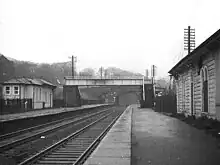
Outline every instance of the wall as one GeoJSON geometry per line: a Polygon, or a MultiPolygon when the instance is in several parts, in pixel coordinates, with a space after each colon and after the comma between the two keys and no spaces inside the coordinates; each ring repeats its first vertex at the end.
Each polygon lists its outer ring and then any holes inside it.
{"type": "MultiPolygon", "coordinates": [[[[218,50],[218,52],[212,53],[209,52],[206,56],[203,56],[204,58],[202,62],[202,67],[206,66],[208,70],[208,113],[203,112],[203,97],[202,88],[203,90],[201,74],[198,74],[198,65],[196,65],[192,68],[190,68],[180,75],[178,80],[176,81],[177,97],[177,111],[179,112],[183,112],[190,115],[191,113],[191,104],[193,107],[193,114],[200,116],[202,113],[207,115],[207,116],[215,118],[217,114],[216,109],[216,101],[217,97],[216,94],[216,90],[219,90],[220,86],[220,83],[218,84],[219,88],[216,88],[216,59],[219,55],[218,50]],[[193,98],[191,98],[191,82],[193,82],[193,98]],[[193,99],[193,103],[191,102],[193,99]]],[[[218,75],[220,75],[220,71],[218,68],[218,75]]]]}
{"type": "Polygon", "coordinates": [[[64,86],[63,89],[63,93],[64,103],[66,107],[72,107],[81,106],[81,100],[79,91],[78,86],[64,86]]]}
{"type": "Polygon", "coordinates": [[[32,90],[34,91],[33,101],[34,99],[34,109],[48,108],[53,106],[53,93],[52,89],[47,87],[41,86],[34,86],[33,88],[32,86],[32,90]],[[43,103],[45,103],[44,106],[43,108],[43,103]]]}
{"type": "MultiPolygon", "coordinates": [[[[21,87],[18,85],[4,85],[3,88],[3,98],[6,99],[20,99],[20,93],[17,95],[14,94],[14,87],[16,86],[17,87],[21,87]],[[9,91],[11,91],[10,94],[6,94],[6,90],[5,92],[6,86],[9,86],[11,90],[9,91]]],[[[21,91],[20,90],[19,88],[19,91],[20,92],[23,92],[21,91]]]]}
{"type": "Polygon", "coordinates": [[[27,85],[5,85],[3,88],[3,95],[4,99],[23,99],[27,98],[28,99],[32,99],[33,101],[33,108],[35,109],[39,109],[43,108],[43,102],[45,102],[45,104],[44,108],[48,108],[53,106],[53,90],[50,88],[45,86],[27,85]],[[5,90],[6,86],[10,86],[11,90],[11,91],[10,95],[6,95],[5,92],[5,90]],[[14,95],[13,88],[14,90],[14,86],[18,86],[19,88],[19,93],[18,95],[14,95]]]}
{"type": "Polygon", "coordinates": [[[183,112],[187,114],[191,114],[191,86],[192,78],[191,73],[192,75],[192,69],[189,69],[179,76],[179,78],[176,82],[177,96],[177,112],[183,112]]]}
{"type": "Polygon", "coordinates": [[[119,105],[125,105],[138,104],[138,100],[139,100],[138,94],[137,94],[133,92],[131,93],[126,93],[119,96],[119,100],[118,101],[119,105]]]}
{"type": "Polygon", "coordinates": [[[216,97],[216,73],[215,64],[215,60],[214,56],[218,54],[211,53],[209,54],[208,55],[203,62],[203,65],[207,66],[208,72],[208,109],[209,115],[214,117],[216,114],[216,108],[215,104],[216,100],[215,101],[216,97]]]}
{"type": "Polygon", "coordinates": [[[216,88],[217,86],[216,91],[216,95],[215,97],[216,101],[215,105],[216,103],[216,114],[219,121],[220,119],[220,51],[216,52],[215,58],[216,74],[216,88]]]}
{"type": "Polygon", "coordinates": [[[144,87],[145,96],[144,107],[148,108],[152,108],[154,99],[154,95],[153,86],[152,84],[145,84],[144,87]]]}
{"type": "Polygon", "coordinates": [[[206,66],[208,70],[208,113],[203,112],[203,92],[202,94],[203,84],[201,74],[198,74],[198,69],[193,68],[194,86],[194,109],[195,113],[197,116],[201,116],[202,113],[214,118],[215,118],[216,114],[216,108],[215,104],[216,98],[216,78],[215,59],[215,54],[211,53],[208,53],[204,58],[202,65],[203,69],[206,66]]]}
{"type": "Polygon", "coordinates": [[[196,113],[196,115],[201,113],[202,107],[202,86],[201,75],[198,74],[198,70],[197,68],[193,68],[193,93],[194,93],[193,98],[194,102],[193,103],[193,109],[195,115],[196,113]]]}

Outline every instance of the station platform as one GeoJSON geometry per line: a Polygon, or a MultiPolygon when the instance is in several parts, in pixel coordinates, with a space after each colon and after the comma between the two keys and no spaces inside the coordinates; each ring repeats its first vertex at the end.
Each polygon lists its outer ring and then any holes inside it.
{"type": "Polygon", "coordinates": [[[84,105],[80,107],[76,107],[60,108],[45,109],[41,110],[33,110],[28,112],[12,114],[0,115],[0,122],[12,121],[13,120],[23,119],[36,117],[49,115],[63,113],[65,112],[76,111],[84,109],[88,109],[92,108],[106,106],[110,104],[94,104],[92,105],[84,105]]]}
{"type": "Polygon", "coordinates": [[[115,123],[108,133],[107,134],[102,140],[98,146],[93,152],[84,164],[85,165],[128,165],[130,164],[131,152],[131,120],[132,106],[129,106],[123,113],[115,123]]]}
{"type": "Polygon", "coordinates": [[[139,105],[130,105],[125,111],[103,139],[84,164],[85,165],[136,165],[220,165],[220,148],[218,148],[220,140],[215,138],[201,130],[199,130],[175,118],[159,113],[147,108],[138,108],[139,105]]]}

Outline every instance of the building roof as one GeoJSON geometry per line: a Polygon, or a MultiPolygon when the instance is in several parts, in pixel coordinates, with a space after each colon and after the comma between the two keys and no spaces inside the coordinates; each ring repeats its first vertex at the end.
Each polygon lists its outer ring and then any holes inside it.
{"type": "Polygon", "coordinates": [[[31,78],[26,78],[22,77],[24,78],[13,78],[9,80],[4,82],[3,84],[17,84],[32,85],[38,85],[40,86],[45,85],[50,86],[54,88],[56,87],[56,86],[49,82],[43,79],[31,78]]]}
{"type": "Polygon", "coordinates": [[[206,53],[220,47],[220,29],[218,30],[206,40],[202,43],[195,49],[189,54],[186,56],[175,65],[168,73],[171,73],[169,74],[174,75],[179,72],[183,71],[183,69],[191,65],[192,63],[199,62],[200,58],[205,55],[206,55],[206,53]]]}

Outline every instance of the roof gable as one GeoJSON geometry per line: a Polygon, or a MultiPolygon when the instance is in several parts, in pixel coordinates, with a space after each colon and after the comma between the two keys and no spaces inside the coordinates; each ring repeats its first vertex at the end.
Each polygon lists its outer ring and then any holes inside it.
{"type": "Polygon", "coordinates": [[[177,73],[182,70],[182,67],[190,65],[194,62],[196,61],[199,62],[200,58],[205,55],[204,50],[205,49],[211,51],[211,50],[215,50],[216,48],[220,48],[220,29],[219,29],[212,35],[202,43],[195,49],[189,54],[179,61],[168,73],[172,74],[170,75],[175,75],[173,74],[177,73]]]}
{"type": "Polygon", "coordinates": [[[51,83],[47,81],[42,79],[30,78],[26,78],[22,77],[24,78],[13,78],[9,80],[4,82],[3,84],[16,84],[31,85],[37,85],[41,86],[45,85],[49,86],[53,88],[57,87],[51,83]]]}

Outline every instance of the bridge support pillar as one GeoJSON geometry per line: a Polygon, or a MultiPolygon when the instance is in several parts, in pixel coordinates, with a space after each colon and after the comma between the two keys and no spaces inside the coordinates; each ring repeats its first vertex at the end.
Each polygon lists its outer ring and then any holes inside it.
{"type": "Polygon", "coordinates": [[[154,96],[153,85],[151,84],[144,84],[144,91],[145,101],[143,98],[143,89],[142,92],[142,99],[140,105],[141,103],[141,108],[152,108],[154,103],[154,96]]]}
{"type": "Polygon", "coordinates": [[[65,107],[74,107],[81,106],[81,98],[78,86],[74,85],[70,85],[66,86],[66,84],[63,88],[63,92],[64,104],[65,107]]]}

